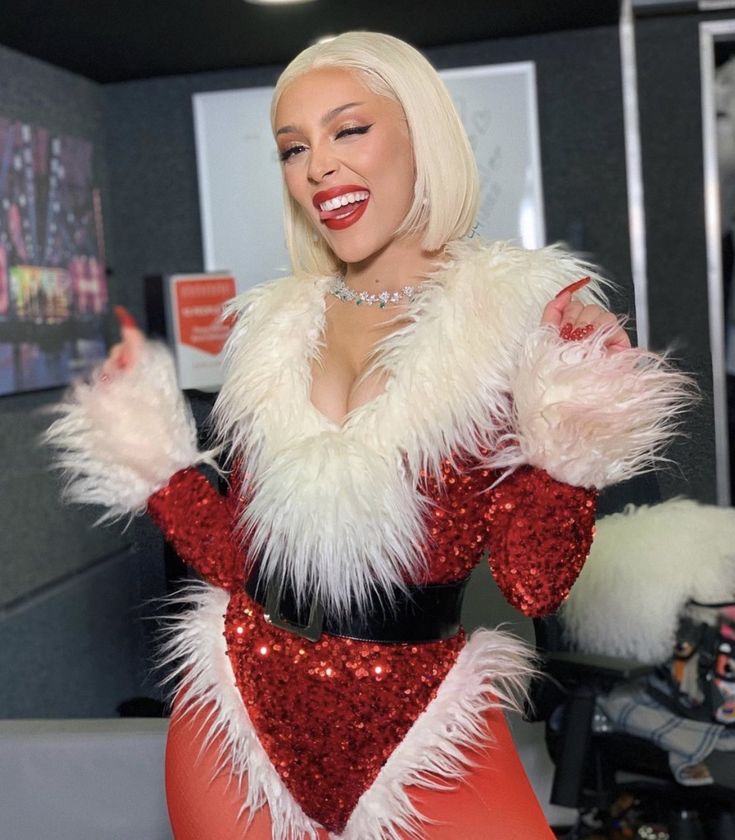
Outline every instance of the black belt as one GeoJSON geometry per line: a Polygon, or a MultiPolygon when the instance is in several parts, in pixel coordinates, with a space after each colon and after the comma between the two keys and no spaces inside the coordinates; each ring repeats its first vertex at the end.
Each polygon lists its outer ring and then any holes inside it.
{"type": "Polygon", "coordinates": [[[425,642],[439,641],[453,637],[461,629],[460,612],[468,577],[458,582],[443,584],[410,585],[379,597],[373,596],[373,603],[361,609],[355,607],[343,618],[326,615],[320,604],[314,599],[306,606],[298,609],[295,595],[290,586],[272,581],[265,585],[259,583],[259,565],[257,561],[244,586],[247,595],[264,608],[264,617],[269,623],[312,641],[318,641],[322,633],[378,643],[425,642]]]}

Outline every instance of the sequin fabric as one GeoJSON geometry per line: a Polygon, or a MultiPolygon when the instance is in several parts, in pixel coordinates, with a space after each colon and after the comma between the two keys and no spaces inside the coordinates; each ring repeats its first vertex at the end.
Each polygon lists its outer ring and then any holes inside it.
{"type": "Polygon", "coordinates": [[[508,601],[527,616],[539,616],[553,613],[569,592],[585,561],[592,542],[596,505],[596,491],[572,486],[556,481],[543,470],[523,466],[493,487],[498,476],[473,458],[453,462],[443,461],[439,476],[422,475],[422,491],[433,501],[427,519],[427,539],[425,551],[429,571],[425,582],[444,583],[464,578],[477,563],[483,551],[488,548],[491,569],[498,585],[508,601]]]}
{"type": "Polygon", "coordinates": [[[242,697],[261,742],[282,779],[305,812],[333,832],[341,832],[360,796],[372,783],[384,763],[433,696],[456,659],[465,639],[461,633],[449,641],[416,645],[380,645],[327,636],[315,644],[266,623],[262,616],[262,609],[241,592],[231,596],[225,623],[228,653],[242,697]]]}
{"type": "MultiPolygon", "coordinates": [[[[414,645],[370,644],[323,635],[317,644],[265,623],[261,608],[243,592],[244,555],[232,531],[242,490],[236,476],[229,497],[222,498],[195,468],[175,474],[168,486],[150,498],[149,511],[181,556],[206,579],[231,591],[224,628],[228,654],[239,690],[259,738],[278,773],[306,814],[332,831],[340,832],[363,792],[435,694],[464,644],[464,634],[442,642],[414,645]]],[[[525,466],[492,487],[497,475],[482,466],[480,459],[458,458],[443,462],[437,474],[421,474],[417,490],[430,500],[426,517],[426,583],[444,583],[463,579],[489,548],[491,569],[507,600],[523,612],[534,616],[554,611],[573,584],[591,545],[595,508],[595,492],[559,483],[543,471],[525,466]]]]}

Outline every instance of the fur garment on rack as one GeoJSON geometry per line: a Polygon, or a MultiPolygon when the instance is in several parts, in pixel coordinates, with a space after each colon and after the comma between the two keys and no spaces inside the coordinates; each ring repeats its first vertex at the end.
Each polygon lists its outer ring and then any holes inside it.
{"type": "Polygon", "coordinates": [[[677,498],[657,505],[637,507],[630,505],[623,511],[599,520],[590,556],[560,613],[566,637],[577,649],[589,653],[626,657],[652,664],[662,662],[672,654],[679,617],[688,600],[711,603],[735,599],[735,509],[700,504],[687,499],[677,498]]]}

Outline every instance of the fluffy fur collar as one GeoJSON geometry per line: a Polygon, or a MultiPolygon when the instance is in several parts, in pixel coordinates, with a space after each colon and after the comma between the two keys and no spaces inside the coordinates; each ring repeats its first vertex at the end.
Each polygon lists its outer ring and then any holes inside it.
{"type": "MultiPolygon", "coordinates": [[[[219,434],[245,466],[251,497],[240,523],[267,576],[286,573],[297,592],[313,587],[327,608],[337,611],[347,608],[352,597],[364,603],[374,589],[383,590],[419,573],[421,567],[422,511],[425,500],[415,491],[420,469],[435,470],[442,459],[462,450],[474,454],[483,446],[493,451],[501,437],[511,431],[513,407],[509,395],[517,361],[527,335],[537,328],[543,306],[566,284],[589,273],[599,280],[593,268],[555,247],[530,252],[506,243],[467,241],[450,245],[444,264],[424,283],[409,307],[407,320],[379,345],[375,363],[388,374],[385,393],[351,413],[341,428],[319,413],[310,402],[311,364],[319,352],[324,325],[326,277],[290,277],[257,287],[235,300],[230,311],[238,316],[227,350],[227,376],[214,413],[219,434]]],[[[587,289],[579,296],[586,301],[599,300],[599,293],[587,289]]]]}

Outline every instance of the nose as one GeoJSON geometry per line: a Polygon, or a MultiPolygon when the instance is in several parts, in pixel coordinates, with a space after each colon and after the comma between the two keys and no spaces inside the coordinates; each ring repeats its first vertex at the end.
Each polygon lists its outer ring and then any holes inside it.
{"type": "Polygon", "coordinates": [[[312,184],[317,185],[337,171],[338,165],[330,149],[321,145],[318,147],[313,147],[310,155],[307,176],[309,180],[312,184]]]}

